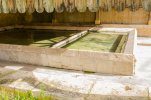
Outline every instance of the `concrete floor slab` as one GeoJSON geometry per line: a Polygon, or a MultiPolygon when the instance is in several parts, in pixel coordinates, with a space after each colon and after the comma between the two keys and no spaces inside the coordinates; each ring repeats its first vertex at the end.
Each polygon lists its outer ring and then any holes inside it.
{"type": "Polygon", "coordinates": [[[98,81],[94,86],[91,91],[89,96],[86,98],[89,100],[148,100],[148,88],[144,86],[140,86],[129,84],[113,83],[115,82],[110,83],[112,82],[104,82],[98,81]]]}
{"type": "Polygon", "coordinates": [[[75,92],[83,94],[88,94],[90,89],[95,82],[95,80],[89,80],[89,78],[83,75],[80,75],[72,73],[65,72],[59,71],[49,70],[43,69],[37,68],[39,69],[35,69],[33,72],[33,74],[37,80],[46,84],[50,86],[51,87],[62,90],[68,91],[75,92]]]}
{"type": "Polygon", "coordinates": [[[138,44],[141,45],[145,45],[148,46],[146,45],[151,46],[151,38],[149,37],[138,37],[138,44]]]}

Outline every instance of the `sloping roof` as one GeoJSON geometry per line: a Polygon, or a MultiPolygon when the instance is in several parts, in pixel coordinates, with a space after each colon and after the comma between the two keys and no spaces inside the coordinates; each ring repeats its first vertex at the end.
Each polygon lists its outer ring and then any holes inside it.
{"type": "Polygon", "coordinates": [[[44,10],[49,13],[55,11],[59,13],[64,12],[62,11],[73,12],[76,10],[80,12],[85,12],[87,8],[88,9],[92,12],[96,12],[99,10],[97,9],[102,9],[104,11],[109,11],[112,9],[114,9],[118,11],[122,11],[126,8],[128,8],[132,11],[134,11],[138,10],[138,9],[143,7],[145,11],[151,11],[151,0],[0,0],[0,13],[16,13],[17,11],[20,13],[26,13],[24,12],[32,13],[35,11],[39,12],[37,13],[42,13],[44,10]]]}

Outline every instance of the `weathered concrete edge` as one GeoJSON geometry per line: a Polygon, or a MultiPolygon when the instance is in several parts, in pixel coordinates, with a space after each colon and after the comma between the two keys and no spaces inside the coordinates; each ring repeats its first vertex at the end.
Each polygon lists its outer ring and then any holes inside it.
{"type": "Polygon", "coordinates": [[[133,70],[134,72],[133,65],[134,65],[133,58],[134,56],[130,54],[126,54],[110,53],[102,53],[98,52],[82,51],[72,50],[53,48],[44,48],[34,47],[20,46],[12,45],[0,44],[0,59],[3,60],[16,62],[23,63],[38,65],[54,67],[58,68],[69,69],[84,71],[89,71],[102,73],[111,74],[129,75],[133,75],[133,70]],[[93,62],[95,63],[90,63],[93,62]],[[108,66],[110,67],[105,67],[108,66]]]}

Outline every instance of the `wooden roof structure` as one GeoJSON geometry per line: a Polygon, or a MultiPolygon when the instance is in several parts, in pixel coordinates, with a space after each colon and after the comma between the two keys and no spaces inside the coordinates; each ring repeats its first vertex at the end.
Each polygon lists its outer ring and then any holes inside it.
{"type": "Polygon", "coordinates": [[[54,12],[55,11],[59,13],[63,12],[64,11],[70,12],[70,13],[75,11],[76,10],[80,12],[84,12],[88,9],[92,12],[96,12],[100,9],[104,11],[111,11],[109,10],[114,9],[117,11],[122,11],[126,8],[128,8],[132,11],[135,11],[139,9],[140,8],[144,8],[144,10],[149,11],[151,11],[151,0],[0,0],[0,13],[14,13],[18,12],[21,13],[29,12],[27,13],[32,13],[35,11],[39,12],[37,13],[43,13],[41,12],[45,11],[48,13],[54,12]]]}

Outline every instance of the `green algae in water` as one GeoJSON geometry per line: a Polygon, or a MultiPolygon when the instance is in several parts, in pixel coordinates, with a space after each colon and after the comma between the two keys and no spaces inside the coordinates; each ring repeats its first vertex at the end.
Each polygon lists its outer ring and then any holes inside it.
{"type": "Polygon", "coordinates": [[[85,50],[97,51],[106,52],[115,52],[116,49],[122,37],[122,35],[114,34],[110,34],[94,33],[88,33],[87,35],[70,44],[69,44],[62,48],[72,49],[85,50]]]}

